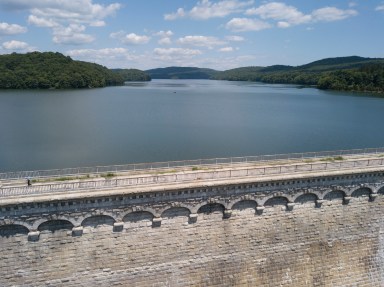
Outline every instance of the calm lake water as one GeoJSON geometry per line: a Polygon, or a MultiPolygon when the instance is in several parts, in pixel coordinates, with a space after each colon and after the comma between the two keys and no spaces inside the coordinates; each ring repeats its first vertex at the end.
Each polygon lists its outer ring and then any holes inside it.
{"type": "Polygon", "coordinates": [[[85,90],[47,91],[0,91],[0,171],[30,170],[161,161],[268,154],[360,148],[384,146],[384,98],[344,92],[327,92],[309,88],[300,89],[295,86],[262,84],[258,83],[199,80],[154,80],[148,83],[137,83],[124,86],[85,90]]]}

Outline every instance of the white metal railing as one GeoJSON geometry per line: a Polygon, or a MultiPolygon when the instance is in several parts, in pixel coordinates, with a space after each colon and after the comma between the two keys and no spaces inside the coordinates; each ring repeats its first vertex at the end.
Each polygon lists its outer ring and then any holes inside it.
{"type": "Polygon", "coordinates": [[[379,148],[372,148],[347,150],[325,151],[316,152],[294,153],[284,154],[264,155],[241,157],[219,158],[176,161],[163,162],[145,163],[140,163],[120,165],[101,166],[89,167],[82,167],[61,169],[26,171],[18,171],[14,172],[0,173],[0,180],[7,180],[31,178],[49,178],[69,176],[75,176],[91,174],[95,174],[112,173],[134,171],[153,169],[176,168],[195,166],[216,166],[232,164],[247,163],[252,163],[276,160],[305,160],[313,158],[321,158],[363,154],[384,154],[384,147],[379,148]]]}
{"type": "Polygon", "coordinates": [[[80,180],[69,182],[46,184],[35,184],[31,186],[7,187],[0,188],[0,197],[6,197],[24,195],[32,195],[57,192],[68,191],[94,190],[121,187],[155,184],[161,184],[187,182],[202,180],[212,180],[227,179],[252,176],[262,176],[282,174],[291,174],[307,172],[338,170],[369,167],[384,167],[384,157],[376,157],[378,158],[332,161],[327,161],[311,163],[304,163],[279,165],[259,167],[242,167],[234,169],[215,169],[208,171],[199,170],[194,172],[172,173],[156,175],[141,175],[125,178],[119,178],[100,180],[80,180]]]}

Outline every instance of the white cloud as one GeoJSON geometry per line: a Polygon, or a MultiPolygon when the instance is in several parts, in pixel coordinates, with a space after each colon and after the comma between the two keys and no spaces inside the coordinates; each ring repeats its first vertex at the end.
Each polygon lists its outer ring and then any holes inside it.
{"type": "Polygon", "coordinates": [[[65,52],[65,54],[77,60],[82,60],[90,62],[94,62],[105,66],[117,68],[131,67],[137,64],[132,65],[139,57],[131,53],[128,49],[119,47],[117,48],[90,49],[76,49],[65,52]]]}
{"type": "Polygon", "coordinates": [[[60,26],[56,27],[53,28],[53,42],[57,44],[79,45],[93,42],[96,39],[92,36],[87,34],[81,33],[87,28],[83,25],[72,24],[67,27],[60,26]]]}
{"type": "Polygon", "coordinates": [[[285,28],[291,25],[295,25],[309,22],[311,19],[311,15],[306,15],[296,9],[295,7],[286,5],[287,4],[276,2],[272,2],[261,6],[257,8],[248,9],[246,12],[247,15],[257,15],[263,19],[271,19],[276,20],[280,22],[280,26],[285,28]]]}
{"type": "Polygon", "coordinates": [[[157,42],[161,45],[168,45],[172,44],[171,36],[173,36],[173,32],[169,30],[167,31],[160,31],[154,34],[156,36],[160,37],[159,41],[157,42]]]}
{"type": "Polygon", "coordinates": [[[95,21],[90,23],[90,26],[95,27],[104,27],[106,25],[105,21],[99,20],[95,21]]]}
{"type": "Polygon", "coordinates": [[[321,8],[316,10],[312,12],[312,16],[314,21],[329,22],[341,20],[345,19],[352,16],[356,16],[358,14],[357,11],[350,9],[346,10],[342,10],[334,7],[324,7],[326,8],[321,8]]]}
{"type": "Polygon", "coordinates": [[[156,55],[158,59],[163,60],[167,60],[178,61],[178,60],[191,58],[195,56],[201,55],[203,53],[199,50],[193,49],[173,48],[155,48],[154,50],[154,54],[156,55]]]}
{"type": "Polygon", "coordinates": [[[117,3],[105,4],[99,4],[93,3],[95,0],[73,0],[69,1],[59,0],[36,0],[32,1],[28,0],[1,0],[0,5],[6,9],[10,9],[29,12],[28,23],[34,26],[51,28],[53,33],[53,42],[63,44],[81,44],[93,42],[94,38],[90,35],[83,33],[77,33],[73,35],[63,35],[60,30],[64,30],[73,25],[80,25],[96,27],[101,27],[106,25],[104,19],[115,14],[117,10],[121,9],[121,4],[117,3]]]}
{"type": "Polygon", "coordinates": [[[127,35],[122,39],[123,43],[128,44],[135,44],[133,45],[141,44],[145,44],[149,42],[150,38],[150,37],[143,35],[138,35],[134,33],[131,33],[127,35]]]}
{"type": "Polygon", "coordinates": [[[202,47],[211,48],[215,46],[222,45],[226,44],[226,42],[222,41],[215,37],[199,36],[184,36],[186,37],[179,38],[177,42],[180,44],[185,45],[195,46],[202,47]]]}
{"type": "Polygon", "coordinates": [[[158,44],[163,45],[171,45],[172,43],[172,42],[171,38],[167,37],[163,37],[165,38],[161,38],[158,42],[158,44]]]}
{"type": "Polygon", "coordinates": [[[167,31],[162,31],[164,30],[160,31],[154,34],[157,36],[162,37],[169,37],[173,36],[173,32],[169,30],[167,31]]]}
{"type": "Polygon", "coordinates": [[[66,55],[76,58],[78,58],[85,59],[90,57],[94,59],[101,59],[107,57],[111,59],[121,58],[125,58],[129,54],[127,49],[123,48],[106,48],[102,49],[80,49],[70,50],[66,52],[66,55]]]}
{"type": "Polygon", "coordinates": [[[121,4],[117,3],[113,3],[108,5],[94,4],[92,0],[73,0],[69,1],[57,0],[36,0],[32,1],[28,0],[2,0],[1,5],[8,9],[23,10],[27,10],[34,16],[57,22],[60,22],[65,25],[69,23],[78,23],[89,24],[103,19],[114,14],[117,10],[121,8],[121,4]]]}
{"type": "Polygon", "coordinates": [[[165,20],[174,20],[180,18],[182,18],[186,16],[186,14],[183,8],[179,8],[177,11],[177,12],[169,14],[165,14],[164,17],[165,20]]]}
{"type": "Polygon", "coordinates": [[[34,15],[29,15],[28,19],[28,23],[32,25],[34,25],[40,27],[48,27],[50,28],[59,26],[59,24],[53,20],[52,19],[40,18],[34,15]]]}
{"type": "Polygon", "coordinates": [[[8,41],[3,43],[2,46],[2,48],[8,52],[30,52],[36,50],[36,49],[28,44],[28,43],[20,41],[12,40],[13,41],[8,41]]]}
{"type": "Polygon", "coordinates": [[[311,23],[316,22],[328,22],[342,20],[349,17],[354,16],[358,14],[356,10],[349,9],[343,10],[333,7],[326,7],[318,9],[313,11],[309,14],[305,14],[297,9],[296,7],[287,5],[287,4],[280,2],[272,2],[260,6],[257,8],[251,8],[246,11],[246,15],[255,15],[259,16],[262,20],[272,20],[276,21],[277,27],[282,28],[287,28],[296,25],[311,23]]]}
{"type": "Polygon", "coordinates": [[[220,48],[219,51],[222,52],[233,52],[234,50],[234,48],[232,47],[222,47],[224,48],[220,48]]]}
{"type": "Polygon", "coordinates": [[[376,11],[384,11],[384,4],[382,5],[380,5],[375,8],[376,11]]]}
{"type": "Polygon", "coordinates": [[[110,36],[111,38],[118,39],[121,43],[129,45],[136,45],[145,44],[149,42],[151,38],[145,35],[138,35],[134,33],[131,33],[127,34],[123,31],[118,31],[120,32],[111,33],[110,36]]]}
{"type": "Polygon", "coordinates": [[[257,19],[243,18],[233,18],[226,24],[226,28],[232,31],[238,32],[249,31],[258,31],[266,29],[271,28],[271,25],[268,23],[257,19]]]}
{"type": "Polygon", "coordinates": [[[3,48],[9,50],[22,50],[28,47],[28,43],[19,41],[13,40],[12,41],[4,42],[2,45],[3,48]]]}
{"type": "Polygon", "coordinates": [[[16,24],[10,24],[3,22],[1,22],[0,25],[0,35],[12,35],[19,34],[27,32],[27,28],[24,27],[16,24]]]}
{"type": "Polygon", "coordinates": [[[176,13],[166,14],[164,17],[165,20],[174,20],[180,18],[188,17],[194,19],[199,19],[203,20],[212,18],[223,17],[230,15],[230,14],[242,12],[244,8],[253,4],[253,1],[224,0],[214,3],[208,0],[200,0],[189,12],[185,12],[183,8],[179,8],[176,13]]]}
{"type": "Polygon", "coordinates": [[[237,36],[226,36],[226,38],[228,41],[239,42],[246,40],[243,38],[245,37],[237,36]]]}

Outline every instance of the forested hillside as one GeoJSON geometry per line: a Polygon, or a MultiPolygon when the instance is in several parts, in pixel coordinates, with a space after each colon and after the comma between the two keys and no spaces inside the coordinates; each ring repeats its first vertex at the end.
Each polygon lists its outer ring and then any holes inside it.
{"type": "Polygon", "coordinates": [[[214,79],[236,81],[258,81],[268,83],[295,84],[316,86],[321,89],[384,92],[384,59],[353,57],[346,57],[330,58],[317,61],[304,65],[295,67],[278,65],[267,67],[246,67],[228,70],[217,74],[213,77],[214,79]]]}
{"type": "Polygon", "coordinates": [[[192,67],[169,67],[165,68],[160,68],[148,70],[144,71],[152,77],[150,78],[157,79],[209,79],[218,73],[218,71],[211,69],[192,67]]]}
{"type": "Polygon", "coordinates": [[[103,87],[113,85],[120,85],[124,83],[124,79],[118,74],[113,72],[105,67],[97,64],[79,61],[75,61],[59,53],[47,52],[42,53],[38,52],[23,54],[16,54],[0,55],[0,88],[5,89],[45,89],[88,88],[103,87]]]}
{"type": "Polygon", "coordinates": [[[143,71],[136,69],[112,69],[113,72],[116,73],[122,77],[124,81],[151,81],[151,77],[146,73],[143,71]]]}

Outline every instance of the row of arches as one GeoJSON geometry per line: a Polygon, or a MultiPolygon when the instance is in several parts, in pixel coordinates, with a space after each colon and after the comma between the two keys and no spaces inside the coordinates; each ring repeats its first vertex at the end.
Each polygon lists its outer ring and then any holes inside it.
{"type": "Polygon", "coordinates": [[[224,201],[212,199],[195,206],[180,203],[176,206],[170,207],[166,207],[162,210],[155,210],[148,207],[144,207],[139,210],[115,213],[106,211],[95,215],[90,214],[81,218],[76,219],[68,216],[59,216],[48,218],[42,218],[32,223],[23,222],[18,220],[5,222],[0,222],[0,237],[7,237],[19,234],[31,234],[31,232],[38,236],[40,232],[55,232],[59,230],[71,230],[75,233],[82,234],[82,229],[88,227],[95,228],[99,226],[112,226],[114,231],[121,231],[126,223],[143,222],[151,223],[154,227],[160,225],[163,218],[170,218],[176,216],[184,216],[189,218],[189,222],[192,223],[197,220],[198,214],[202,214],[221,213],[224,218],[231,216],[232,210],[238,210],[244,207],[255,209],[255,213],[262,213],[265,208],[276,206],[285,206],[287,210],[291,210],[296,204],[305,204],[310,203],[315,206],[320,207],[324,201],[340,200],[347,204],[352,197],[364,197],[368,200],[372,200],[379,194],[384,194],[384,188],[378,189],[376,194],[370,187],[361,187],[349,192],[340,189],[328,192],[321,197],[316,193],[309,192],[290,197],[282,194],[275,194],[265,199],[254,198],[251,194],[245,195],[235,201],[224,201]]]}

